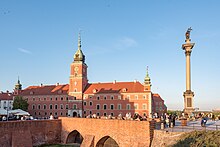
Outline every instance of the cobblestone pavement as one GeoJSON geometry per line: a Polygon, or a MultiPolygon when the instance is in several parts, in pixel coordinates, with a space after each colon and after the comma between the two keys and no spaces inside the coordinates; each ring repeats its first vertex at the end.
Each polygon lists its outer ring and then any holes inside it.
{"type": "Polygon", "coordinates": [[[165,131],[174,132],[188,132],[196,130],[219,130],[220,132],[220,120],[215,121],[209,120],[207,122],[205,127],[202,127],[201,124],[201,120],[196,120],[198,121],[189,121],[187,122],[187,126],[181,126],[181,122],[180,121],[176,121],[176,126],[175,126],[171,128],[168,128],[170,127],[164,129],[165,131]]]}

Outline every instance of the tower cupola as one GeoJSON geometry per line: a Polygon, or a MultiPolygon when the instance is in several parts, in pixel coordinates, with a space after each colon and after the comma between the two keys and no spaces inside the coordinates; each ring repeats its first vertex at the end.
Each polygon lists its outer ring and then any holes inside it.
{"type": "Polygon", "coordinates": [[[149,76],[148,70],[148,66],[147,68],[147,72],[146,75],[144,79],[144,91],[150,91],[151,89],[151,80],[149,76]]]}
{"type": "Polygon", "coordinates": [[[147,72],[144,80],[144,84],[147,84],[145,85],[150,84],[151,86],[151,80],[149,76],[148,70],[148,66],[147,68],[147,72]]]}
{"type": "Polygon", "coordinates": [[[82,51],[81,48],[81,36],[79,32],[78,41],[78,49],[74,55],[74,61],[80,61],[85,62],[85,56],[82,51]]]}
{"type": "Polygon", "coordinates": [[[15,85],[15,90],[22,90],[22,86],[20,82],[20,81],[18,76],[18,80],[16,84],[15,85]]]}

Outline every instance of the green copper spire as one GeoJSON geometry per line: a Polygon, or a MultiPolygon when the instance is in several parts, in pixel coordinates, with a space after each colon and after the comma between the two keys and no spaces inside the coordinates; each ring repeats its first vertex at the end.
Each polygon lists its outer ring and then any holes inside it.
{"type": "Polygon", "coordinates": [[[15,84],[15,90],[22,90],[22,86],[19,79],[19,75],[18,78],[17,84],[15,84]]]}
{"type": "Polygon", "coordinates": [[[147,70],[146,75],[144,80],[144,84],[151,84],[151,83],[148,71],[148,67],[147,65],[147,70]]]}
{"type": "Polygon", "coordinates": [[[74,55],[74,61],[80,61],[84,62],[85,61],[85,57],[81,49],[81,35],[79,32],[78,39],[78,49],[74,55]]]}
{"type": "Polygon", "coordinates": [[[78,50],[81,50],[81,33],[79,31],[78,40],[78,50]]]}

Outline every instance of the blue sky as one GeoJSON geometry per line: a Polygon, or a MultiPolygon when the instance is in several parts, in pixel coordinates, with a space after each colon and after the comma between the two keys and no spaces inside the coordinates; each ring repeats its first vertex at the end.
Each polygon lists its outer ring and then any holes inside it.
{"type": "Polygon", "coordinates": [[[218,89],[220,70],[218,66],[220,62],[219,56],[220,40],[220,21],[219,16],[220,12],[218,0],[207,1],[195,0],[175,1],[177,0],[157,0],[153,1],[143,0],[62,0],[40,0],[36,1],[30,0],[23,0],[18,2],[14,0],[0,0],[0,7],[0,91],[8,90],[12,91],[19,75],[24,88],[31,85],[63,83],[69,83],[70,65],[73,60],[73,55],[77,49],[77,39],[79,30],[81,30],[82,36],[82,49],[86,57],[86,62],[88,66],[88,74],[89,82],[110,82],[114,80],[121,81],[132,81],[136,79],[143,83],[146,72],[146,67],[149,66],[149,71],[152,83],[152,89],[154,93],[160,93],[169,109],[183,109],[183,93],[185,90],[185,55],[181,47],[185,39],[185,32],[188,27],[192,27],[191,37],[192,41],[196,43],[191,56],[192,66],[192,89],[195,93],[195,106],[203,110],[210,110],[216,108],[220,108],[220,98],[217,93],[218,89]]]}

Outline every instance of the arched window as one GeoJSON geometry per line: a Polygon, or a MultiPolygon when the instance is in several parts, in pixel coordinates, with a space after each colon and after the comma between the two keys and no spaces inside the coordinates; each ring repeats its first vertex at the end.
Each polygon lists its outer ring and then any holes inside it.
{"type": "Polygon", "coordinates": [[[41,109],[41,105],[39,103],[38,105],[38,109],[41,109]]]}

